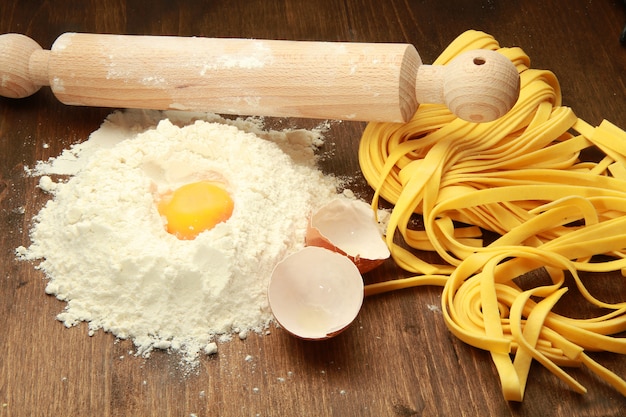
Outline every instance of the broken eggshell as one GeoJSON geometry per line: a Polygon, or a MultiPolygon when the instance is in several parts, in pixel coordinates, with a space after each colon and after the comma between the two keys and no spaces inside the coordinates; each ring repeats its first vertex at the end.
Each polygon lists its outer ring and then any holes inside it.
{"type": "Polygon", "coordinates": [[[310,246],[290,255],[277,264],[271,276],[268,288],[268,297],[271,310],[278,324],[293,335],[306,340],[321,340],[330,338],[342,332],[352,323],[358,314],[364,298],[364,285],[361,275],[355,265],[345,256],[323,248],[310,246]]]}
{"type": "Polygon", "coordinates": [[[350,258],[355,264],[361,273],[366,273],[380,265],[390,256],[390,251],[385,242],[370,205],[362,201],[338,198],[333,200],[322,207],[311,216],[306,235],[306,245],[311,246],[319,246],[342,254],[350,258]]]}

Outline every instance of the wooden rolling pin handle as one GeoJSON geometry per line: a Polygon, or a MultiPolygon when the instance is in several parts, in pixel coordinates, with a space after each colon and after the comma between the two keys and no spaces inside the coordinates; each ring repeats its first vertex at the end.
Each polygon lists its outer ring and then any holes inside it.
{"type": "Polygon", "coordinates": [[[19,34],[0,34],[0,95],[13,98],[27,97],[48,84],[57,98],[65,104],[93,106],[168,110],[209,111],[220,113],[343,119],[351,120],[405,122],[411,118],[420,103],[446,104],[455,115],[473,122],[487,122],[502,116],[514,105],[519,93],[519,75],[510,61],[493,51],[474,51],[461,55],[446,66],[423,65],[413,45],[248,40],[81,34],[68,33],[60,36],[48,52],[31,39],[19,34]]]}
{"type": "Polygon", "coordinates": [[[30,38],[23,35],[10,33],[12,34],[8,34],[0,35],[1,42],[0,43],[0,95],[5,97],[14,98],[21,98],[30,96],[39,90],[42,85],[47,85],[47,82],[41,85],[41,80],[32,79],[29,67],[31,56],[38,51],[43,51],[40,45],[30,38]]]}
{"type": "Polygon", "coordinates": [[[423,65],[418,69],[416,85],[416,98],[419,103],[438,103],[445,104],[451,112],[460,118],[472,122],[488,122],[498,119],[508,112],[514,105],[519,97],[520,83],[519,74],[515,66],[503,55],[491,50],[472,50],[459,55],[445,66],[433,66],[423,65]]]}

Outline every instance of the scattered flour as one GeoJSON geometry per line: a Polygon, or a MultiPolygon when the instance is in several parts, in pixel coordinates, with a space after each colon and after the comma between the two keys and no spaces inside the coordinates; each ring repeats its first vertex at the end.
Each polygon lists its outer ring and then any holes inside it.
{"type": "Polygon", "coordinates": [[[57,318],[69,327],[87,321],[90,334],[100,329],[134,342],[136,355],[148,356],[153,349],[166,349],[181,354],[184,361],[194,363],[200,353],[213,354],[218,350],[215,341],[227,341],[236,333],[243,339],[248,331],[265,333],[272,320],[266,295],[268,280],[274,265],[287,254],[302,248],[309,212],[337,196],[338,181],[316,169],[314,148],[322,142],[322,130],[263,131],[261,119],[226,120],[214,115],[168,112],[127,111],[113,113],[88,140],[65,151],[57,158],[37,164],[29,173],[40,177],[40,188],[54,195],[34,219],[30,246],[17,248],[16,253],[22,260],[40,260],[38,266],[48,277],[46,292],[68,303],[57,318]],[[156,196],[183,184],[216,176],[225,179],[236,207],[230,219],[190,241],[181,240],[167,233],[155,205],[156,196]]]}

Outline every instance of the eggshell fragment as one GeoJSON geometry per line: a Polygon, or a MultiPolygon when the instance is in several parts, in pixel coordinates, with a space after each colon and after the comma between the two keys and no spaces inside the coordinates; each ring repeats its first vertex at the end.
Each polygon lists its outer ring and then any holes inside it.
{"type": "Polygon", "coordinates": [[[356,266],[347,257],[320,247],[307,247],[287,257],[277,264],[271,276],[268,288],[269,304],[276,321],[288,332],[300,338],[310,340],[321,340],[330,338],[340,333],[350,325],[357,316],[363,302],[364,292],[363,280],[356,266]]]}
{"type": "Polygon", "coordinates": [[[390,252],[383,238],[370,205],[360,200],[334,199],[312,215],[309,224],[306,235],[306,245],[311,246],[319,246],[342,254],[350,258],[355,264],[361,273],[366,273],[383,263],[390,256],[390,252]]]}

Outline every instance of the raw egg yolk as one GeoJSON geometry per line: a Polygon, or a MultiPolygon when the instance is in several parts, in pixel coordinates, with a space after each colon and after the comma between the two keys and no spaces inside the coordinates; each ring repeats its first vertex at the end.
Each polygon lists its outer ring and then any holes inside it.
{"type": "Polygon", "coordinates": [[[232,214],[234,206],[233,200],[225,189],[214,183],[206,181],[201,181],[183,185],[166,196],[158,203],[158,212],[167,219],[167,231],[183,240],[191,240],[204,231],[209,230],[219,223],[228,220],[232,214]]]}

